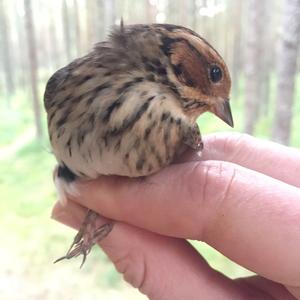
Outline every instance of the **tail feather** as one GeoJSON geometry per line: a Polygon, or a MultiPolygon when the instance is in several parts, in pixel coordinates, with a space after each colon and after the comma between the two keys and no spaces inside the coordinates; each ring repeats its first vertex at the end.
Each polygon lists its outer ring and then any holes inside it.
{"type": "Polygon", "coordinates": [[[64,205],[66,205],[68,197],[78,197],[80,193],[79,192],[78,188],[76,186],[76,182],[77,176],[73,173],[66,167],[65,166],[57,165],[54,170],[53,174],[53,178],[56,188],[58,196],[58,200],[64,205]]]}

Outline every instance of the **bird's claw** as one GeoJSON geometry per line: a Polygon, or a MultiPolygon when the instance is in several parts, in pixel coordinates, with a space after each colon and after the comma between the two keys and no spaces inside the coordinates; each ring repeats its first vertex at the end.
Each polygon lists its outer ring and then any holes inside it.
{"type": "Polygon", "coordinates": [[[201,152],[203,149],[203,143],[201,135],[199,128],[197,124],[192,125],[194,126],[187,126],[185,129],[183,140],[184,144],[185,144],[195,150],[201,152]]]}
{"type": "Polygon", "coordinates": [[[98,242],[107,236],[112,229],[113,227],[113,223],[106,223],[97,229],[92,235],[90,234],[86,234],[85,230],[86,230],[85,226],[81,227],[79,231],[75,237],[69,249],[65,255],[61,257],[54,261],[54,263],[56,263],[65,259],[71,259],[71,258],[79,256],[80,254],[84,255],[81,263],[80,268],[84,265],[87,256],[90,252],[92,247],[98,242]]]}

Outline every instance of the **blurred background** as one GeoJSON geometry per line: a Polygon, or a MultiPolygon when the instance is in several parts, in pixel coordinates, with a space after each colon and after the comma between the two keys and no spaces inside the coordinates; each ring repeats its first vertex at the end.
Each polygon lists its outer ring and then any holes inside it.
{"type": "MultiPolygon", "coordinates": [[[[96,42],[105,39],[112,25],[119,24],[122,16],[125,24],[142,23],[173,23],[191,28],[207,39],[222,54],[230,69],[233,83],[231,101],[236,130],[296,147],[300,147],[300,79],[299,72],[300,0],[131,0],[0,0],[0,258],[1,262],[0,281],[0,299],[108,299],[144,299],[146,298],[123,282],[103,253],[98,249],[94,249],[83,269],[79,269],[80,261],[76,260],[53,265],[55,259],[65,253],[74,235],[73,231],[50,220],[50,212],[56,196],[52,178],[52,171],[55,161],[50,152],[46,126],[46,116],[43,106],[43,94],[46,82],[54,71],[91,49],[96,42]]],[[[252,274],[236,265],[203,243],[195,242],[195,246],[213,267],[233,278],[252,274]]],[[[230,130],[227,126],[210,114],[198,118],[202,133],[230,130]]]]}

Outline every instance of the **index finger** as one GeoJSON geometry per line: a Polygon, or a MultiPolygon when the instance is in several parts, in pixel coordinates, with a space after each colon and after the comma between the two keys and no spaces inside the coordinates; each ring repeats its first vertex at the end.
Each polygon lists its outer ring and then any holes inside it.
{"type": "Polygon", "coordinates": [[[300,151],[294,148],[288,147],[269,141],[258,139],[246,134],[234,133],[218,133],[205,136],[204,141],[204,150],[202,154],[202,159],[207,160],[218,160],[231,162],[267,175],[300,188],[300,151]]]}
{"type": "Polygon", "coordinates": [[[127,179],[118,177],[104,177],[89,183],[81,184],[79,188],[81,195],[75,201],[96,211],[104,216],[131,224],[161,234],[177,237],[201,240],[206,242],[236,262],[257,273],[272,280],[291,286],[299,284],[300,270],[296,262],[300,261],[300,190],[294,187],[264,175],[228,162],[208,161],[201,161],[173,165],[152,176],[142,180],[127,179]]]}

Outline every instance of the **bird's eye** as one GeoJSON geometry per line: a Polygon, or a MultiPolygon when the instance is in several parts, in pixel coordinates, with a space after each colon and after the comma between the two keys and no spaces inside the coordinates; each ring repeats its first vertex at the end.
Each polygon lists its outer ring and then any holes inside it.
{"type": "Polygon", "coordinates": [[[210,72],[210,77],[211,81],[215,83],[221,80],[222,78],[222,70],[217,66],[215,65],[211,67],[210,72]]]}

